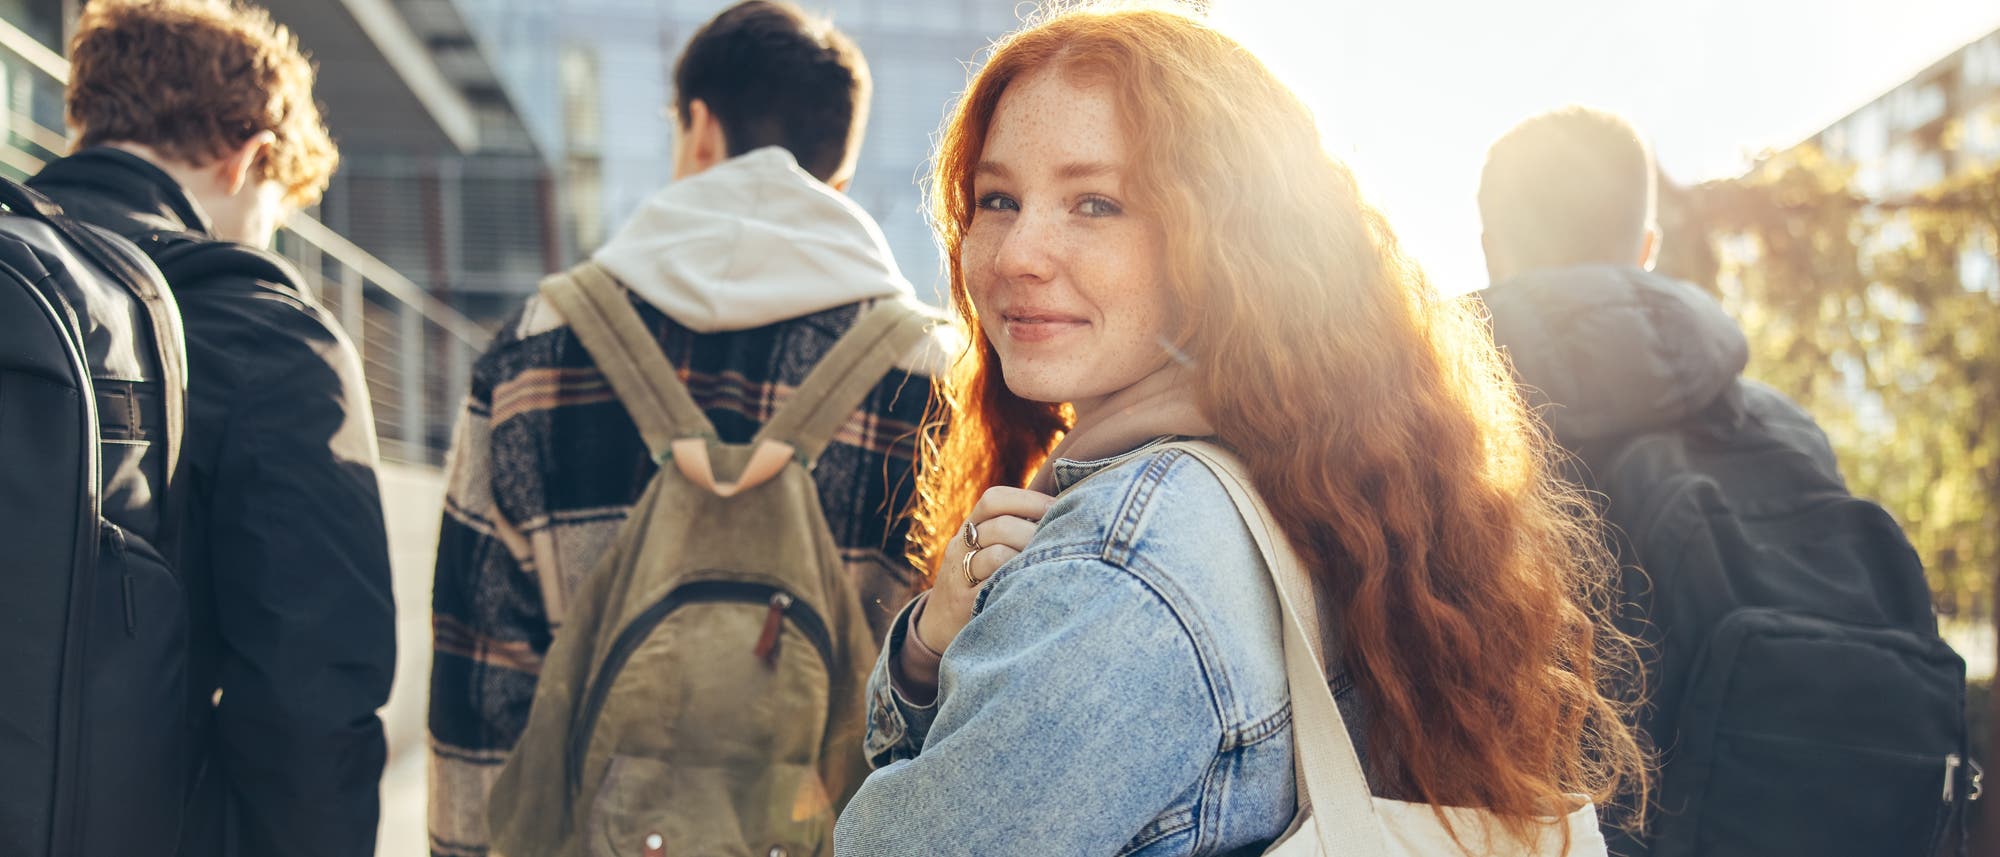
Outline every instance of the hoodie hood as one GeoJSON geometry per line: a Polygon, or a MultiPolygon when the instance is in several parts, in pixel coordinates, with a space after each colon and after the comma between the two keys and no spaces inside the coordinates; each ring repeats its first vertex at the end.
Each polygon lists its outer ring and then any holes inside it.
{"type": "Polygon", "coordinates": [[[1496,343],[1505,350],[1531,404],[1541,411],[1559,440],[1570,443],[1631,434],[1675,424],[1697,413],[1733,386],[1748,361],[1747,339],[1717,301],[1691,284],[1626,266],[1593,265],[1530,272],[1501,282],[1484,292],[1496,343]]]}
{"type": "Polygon", "coordinates": [[[691,330],[702,333],[749,329],[864,300],[914,294],[911,286],[900,274],[878,225],[854,202],[799,168],[788,150],[768,146],[736,157],[658,191],[592,258],[643,299],[691,330]]]}

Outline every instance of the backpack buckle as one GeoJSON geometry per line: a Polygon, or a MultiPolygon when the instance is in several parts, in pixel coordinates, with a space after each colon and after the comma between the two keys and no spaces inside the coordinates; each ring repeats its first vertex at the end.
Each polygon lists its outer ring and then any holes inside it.
{"type": "Polygon", "coordinates": [[[1960,772],[1963,768],[1971,790],[1965,799],[1969,802],[1979,800],[1983,795],[1983,768],[1977,761],[1964,758],[1955,753],[1947,756],[1945,762],[1945,776],[1943,787],[1942,800],[1947,803],[1953,802],[1956,792],[1956,786],[1960,778],[1960,772]]]}

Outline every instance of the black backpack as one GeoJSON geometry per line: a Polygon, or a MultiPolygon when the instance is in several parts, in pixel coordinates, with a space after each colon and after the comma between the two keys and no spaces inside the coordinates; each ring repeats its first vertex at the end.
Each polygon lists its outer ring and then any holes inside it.
{"type": "Polygon", "coordinates": [[[1883,508],[1850,495],[1831,466],[1786,439],[1786,430],[1743,407],[1744,395],[1768,395],[1740,385],[1683,426],[1579,449],[1590,486],[1601,492],[1625,563],[1622,624],[1646,641],[1649,701],[1639,722],[1663,753],[1645,842],[1618,837],[1613,853],[1659,857],[1926,857],[1935,853],[1979,785],[1966,751],[1964,662],[1939,636],[1923,566],[1899,526],[1883,508]]]}
{"type": "Polygon", "coordinates": [[[0,307],[0,560],[0,744],[0,855],[170,855],[176,848],[194,758],[187,673],[189,604],[172,560],[178,515],[177,470],[185,413],[185,353],[177,308],[158,271],[128,240],[68,217],[48,198],[15,182],[0,182],[0,307]]]}

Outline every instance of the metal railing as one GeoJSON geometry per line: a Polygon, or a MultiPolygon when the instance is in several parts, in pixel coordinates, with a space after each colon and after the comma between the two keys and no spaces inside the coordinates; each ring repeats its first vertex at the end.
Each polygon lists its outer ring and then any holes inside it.
{"type": "MultiPolygon", "coordinates": [[[[413,464],[435,465],[443,462],[458,404],[463,400],[473,359],[490,339],[490,333],[391,267],[308,214],[294,215],[278,235],[273,249],[296,264],[321,302],[338,320],[361,354],[383,458],[413,464]]],[[[38,172],[43,165],[69,151],[67,135],[50,128],[63,126],[62,100],[69,69],[65,59],[8,22],[0,21],[0,125],[4,125],[4,141],[0,141],[0,172],[18,180],[38,172]]]]}

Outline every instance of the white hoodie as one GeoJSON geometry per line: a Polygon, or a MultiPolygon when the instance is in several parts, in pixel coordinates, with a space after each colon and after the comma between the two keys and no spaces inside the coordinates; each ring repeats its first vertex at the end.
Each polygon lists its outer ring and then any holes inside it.
{"type": "Polygon", "coordinates": [[[857,204],[801,169],[787,149],[765,146],[670,185],[650,198],[593,259],[645,300],[694,332],[709,333],[755,328],[867,299],[900,296],[914,300],[912,287],[899,271],[879,227],[857,204]]]}

